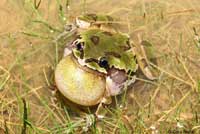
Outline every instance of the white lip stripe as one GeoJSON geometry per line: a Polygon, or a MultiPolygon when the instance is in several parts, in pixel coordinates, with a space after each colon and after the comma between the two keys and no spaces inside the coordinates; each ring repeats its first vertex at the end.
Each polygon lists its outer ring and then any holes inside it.
{"type": "Polygon", "coordinates": [[[85,66],[86,65],[85,60],[78,58],[78,62],[81,66],[85,66]]]}

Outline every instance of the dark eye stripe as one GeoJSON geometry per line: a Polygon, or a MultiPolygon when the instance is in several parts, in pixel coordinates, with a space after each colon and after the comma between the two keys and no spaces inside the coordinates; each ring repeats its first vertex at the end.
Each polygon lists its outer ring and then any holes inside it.
{"type": "Polygon", "coordinates": [[[121,58],[121,55],[115,52],[105,52],[105,55],[108,56],[113,56],[117,58],[121,58]]]}
{"type": "Polygon", "coordinates": [[[86,59],[85,62],[87,63],[91,62],[95,62],[98,63],[98,60],[93,58],[88,58],[90,59],[86,59]]]}

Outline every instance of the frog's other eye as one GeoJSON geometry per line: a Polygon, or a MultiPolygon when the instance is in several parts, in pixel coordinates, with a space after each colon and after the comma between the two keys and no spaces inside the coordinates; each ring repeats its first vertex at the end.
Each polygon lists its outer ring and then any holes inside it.
{"type": "Polygon", "coordinates": [[[82,42],[77,42],[79,41],[75,42],[75,46],[78,51],[83,51],[84,43],[82,42]]]}
{"type": "Polygon", "coordinates": [[[100,67],[107,69],[108,69],[109,65],[107,60],[106,57],[101,57],[98,63],[100,67]]]}

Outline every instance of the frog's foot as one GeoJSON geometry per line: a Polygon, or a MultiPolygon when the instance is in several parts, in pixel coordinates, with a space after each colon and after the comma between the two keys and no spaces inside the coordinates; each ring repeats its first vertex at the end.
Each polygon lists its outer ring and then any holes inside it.
{"type": "Polygon", "coordinates": [[[104,118],[107,113],[106,106],[107,105],[112,103],[112,99],[109,95],[109,97],[104,97],[99,104],[95,113],[95,115],[97,119],[101,119],[104,118]]]}
{"type": "Polygon", "coordinates": [[[51,102],[54,104],[56,104],[58,100],[56,96],[58,91],[59,90],[55,87],[57,86],[53,86],[49,87],[51,91],[51,102]]]}
{"type": "Polygon", "coordinates": [[[101,119],[102,118],[106,115],[107,111],[105,107],[107,106],[104,104],[111,104],[112,100],[111,96],[115,96],[122,93],[123,91],[127,89],[126,87],[131,84],[134,83],[135,79],[134,75],[132,78],[133,79],[129,79],[126,72],[124,70],[120,70],[115,68],[112,68],[108,70],[108,76],[106,78],[106,91],[104,97],[98,106],[98,107],[95,114],[97,118],[101,119]]]}
{"type": "Polygon", "coordinates": [[[68,37],[66,38],[68,38],[76,33],[77,29],[77,27],[73,24],[66,24],[64,27],[64,31],[59,34],[58,33],[58,37],[57,35],[53,42],[58,42],[60,39],[68,37]]]}

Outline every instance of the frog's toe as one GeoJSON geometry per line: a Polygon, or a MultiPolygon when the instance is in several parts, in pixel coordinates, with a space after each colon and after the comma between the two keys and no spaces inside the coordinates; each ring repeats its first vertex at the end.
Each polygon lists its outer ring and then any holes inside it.
{"type": "Polygon", "coordinates": [[[145,67],[144,69],[144,73],[147,78],[151,80],[156,80],[157,78],[158,77],[154,75],[156,74],[153,74],[152,70],[148,67],[145,67]]]}

